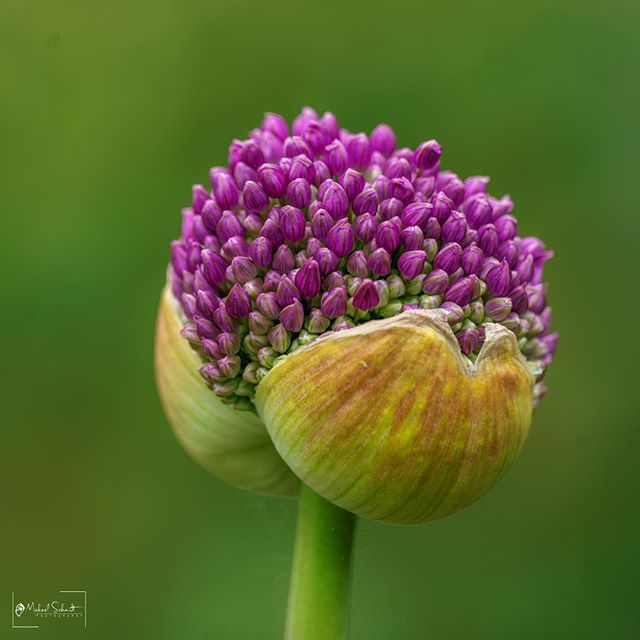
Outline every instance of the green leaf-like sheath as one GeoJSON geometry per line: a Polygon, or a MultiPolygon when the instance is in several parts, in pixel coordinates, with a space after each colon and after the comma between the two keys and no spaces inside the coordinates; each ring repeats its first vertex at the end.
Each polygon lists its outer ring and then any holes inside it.
{"type": "Polygon", "coordinates": [[[155,360],[157,384],[165,412],[178,440],[191,456],[218,477],[236,486],[262,493],[277,495],[297,495],[299,482],[277,453],[262,421],[251,412],[237,410],[222,403],[206,385],[197,371],[203,362],[180,334],[182,323],[179,310],[171,292],[166,288],[162,295],[156,326],[155,360]]]}
{"type": "Polygon", "coordinates": [[[475,365],[464,357],[441,311],[410,310],[387,320],[372,321],[349,330],[331,334],[294,353],[272,369],[259,385],[255,404],[281,456],[301,480],[326,499],[361,516],[394,523],[419,523],[441,518],[471,504],[494,485],[515,459],[526,437],[531,420],[533,379],[510,331],[499,325],[486,325],[486,340],[475,365]]]}

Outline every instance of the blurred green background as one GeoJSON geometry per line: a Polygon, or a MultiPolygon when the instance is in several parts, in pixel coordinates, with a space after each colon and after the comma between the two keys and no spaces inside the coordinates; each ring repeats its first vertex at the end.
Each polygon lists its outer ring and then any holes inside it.
{"type": "Polygon", "coordinates": [[[638,598],[640,511],[638,496],[638,427],[637,272],[640,58],[640,11],[637,3],[568,1],[353,4],[342,2],[187,2],[175,0],[94,2],[3,0],[0,6],[0,187],[2,286],[2,455],[0,466],[4,522],[0,534],[1,637],[12,637],[10,591],[88,589],[88,630],[62,620],[32,633],[38,637],[245,639],[265,640],[281,637],[295,521],[296,503],[246,494],[210,477],[179,448],[163,416],[154,387],[152,353],[155,311],[171,240],[179,233],[179,210],[189,201],[191,184],[205,180],[210,166],[224,162],[229,140],[246,134],[268,109],[293,117],[304,104],[335,112],[346,127],[368,131],[382,121],[392,123],[403,146],[436,136],[445,148],[444,164],[464,175],[491,174],[493,194],[511,193],[523,232],[540,236],[557,252],[547,271],[561,349],[547,379],[550,391],[536,415],[528,445],[507,478],[475,506],[449,519],[420,527],[395,527],[363,521],[357,534],[352,639],[623,639],[640,637],[638,598]]]}

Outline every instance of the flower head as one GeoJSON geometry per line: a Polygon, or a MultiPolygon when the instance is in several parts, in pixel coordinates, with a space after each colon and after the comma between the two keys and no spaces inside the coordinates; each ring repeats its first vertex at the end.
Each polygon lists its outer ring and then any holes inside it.
{"type": "Polygon", "coordinates": [[[542,269],[552,254],[538,238],[520,236],[510,196],[495,198],[487,192],[488,178],[479,175],[464,179],[442,167],[444,149],[434,140],[399,150],[392,128],[381,124],[369,135],[340,129],[336,117],[305,108],[290,127],[283,117],[269,113],[247,139],[231,142],[228,166],[211,168],[209,185],[194,185],[191,206],[183,210],[181,237],[170,245],[169,286],[160,309],[156,355],[161,395],[177,435],[195,458],[234,484],[269,493],[293,493],[300,478],[329,500],[361,515],[396,522],[418,522],[440,517],[471,503],[497,480],[517,454],[528,430],[532,407],[546,391],[542,379],[557,347],[542,269]]]}
{"type": "MultiPolygon", "coordinates": [[[[194,185],[191,207],[184,210],[182,236],[172,246],[171,283],[188,321],[187,333],[205,361],[219,366],[206,369],[205,380],[224,402],[251,409],[255,388],[233,389],[232,383],[262,364],[254,347],[263,325],[250,314],[260,311],[260,294],[273,292],[282,311],[271,319],[270,333],[280,353],[290,354],[318,336],[349,324],[354,326],[402,312],[406,304],[434,308],[434,296],[441,296],[438,306],[450,311],[452,302],[462,309],[462,315],[448,313],[463,353],[474,361],[484,342],[483,323],[502,323],[516,335],[521,352],[535,365],[539,381],[553,357],[557,336],[551,332],[543,272],[544,263],[553,255],[538,238],[521,237],[508,195],[498,200],[487,193],[488,177],[471,177],[463,181],[455,173],[440,170],[442,148],[434,139],[423,143],[414,150],[396,149],[396,136],[388,125],[378,125],[370,135],[339,130],[334,116],[320,118],[307,108],[290,131],[284,118],[270,113],[248,139],[231,143],[228,166],[211,169],[211,186],[194,185]],[[239,365],[221,367],[210,345],[231,334],[237,338],[239,365]],[[384,301],[378,294],[374,283],[386,283],[391,278],[401,278],[404,288],[390,287],[384,301]],[[190,300],[210,296],[196,307],[190,300]],[[318,322],[318,313],[331,322],[318,322]],[[214,313],[221,304],[224,312],[214,313]]],[[[536,386],[537,400],[544,388],[536,386]]]]}

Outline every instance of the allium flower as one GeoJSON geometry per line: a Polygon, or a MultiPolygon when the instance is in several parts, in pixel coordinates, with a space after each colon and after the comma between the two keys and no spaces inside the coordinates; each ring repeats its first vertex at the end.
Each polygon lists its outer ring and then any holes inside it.
{"type": "Polygon", "coordinates": [[[542,379],[557,349],[543,275],[544,264],[553,255],[538,238],[520,236],[510,196],[496,198],[487,193],[487,177],[463,178],[442,168],[443,150],[435,140],[423,142],[415,149],[397,148],[394,130],[382,124],[369,135],[340,129],[334,115],[305,108],[290,127],[282,117],[270,113],[245,141],[232,141],[227,166],[210,169],[210,185],[194,185],[191,206],[182,210],[182,236],[172,243],[168,281],[159,316],[156,358],[161,396],[176,433],[191,454],[227,481],[258,491],[285,494],[297,491],[298,478],[327,500],[351,512],[384,521],[414,523],[441,517],[470,504],[493,485],[516,456],[529,428],[532,406],[546,393],[542,379]]]}

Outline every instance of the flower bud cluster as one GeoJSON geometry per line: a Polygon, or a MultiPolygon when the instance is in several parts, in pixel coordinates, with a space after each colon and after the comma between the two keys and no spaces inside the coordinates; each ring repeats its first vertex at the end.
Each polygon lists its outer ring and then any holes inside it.
{"type": "Polygon", "coordinates": [[[388,318],[411,308],[444,309],[464,355],[474,361],[483,343],[485,323],[499,323],[515,333],[519,347],[537,374],[536,396],[544,394],[542,375],[554,356],[558,335],[550,332],[551,310],[547,303],[542,267],[553,254],[535,237],[520,237],[510,197],[494,198],[486,192],[488,177],[463,178],[440,168],[442,149],[435,140],[424,142],[415,149],[397,148],[395,133],[388,125],[379,125],[368,135],[339,128],[335,115],[305,108],[290,127],[283,117],[269,113],[246,141],[234,140],[229,149],[228,166],[210,169],[210,186],[194,185],[191,207],[183,210],[182,237],[173,243],[169,280],[187,318],[182,334],[203,357],[202,376],[221,400],[251,410],[256,387],[278,360],[327,332],[345,330],[373,319],[388,318]]]}

